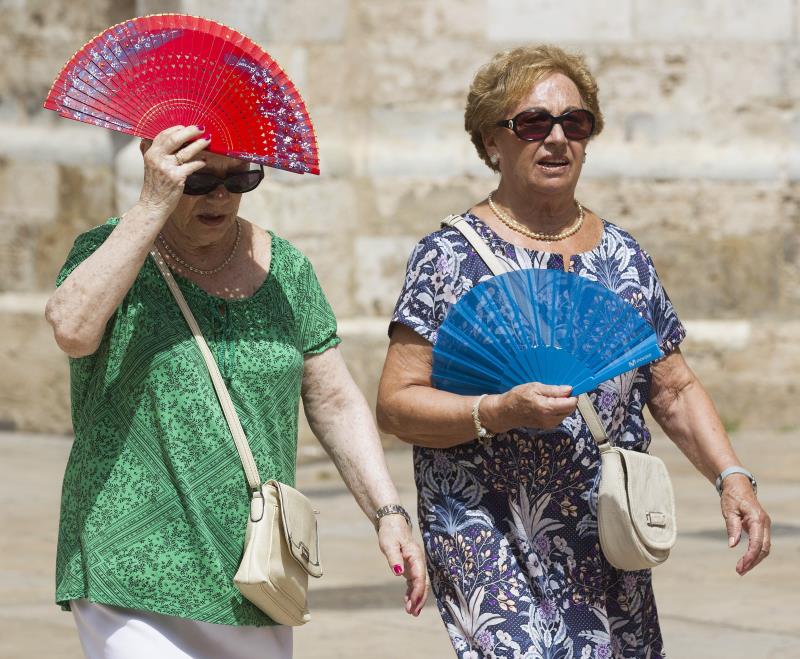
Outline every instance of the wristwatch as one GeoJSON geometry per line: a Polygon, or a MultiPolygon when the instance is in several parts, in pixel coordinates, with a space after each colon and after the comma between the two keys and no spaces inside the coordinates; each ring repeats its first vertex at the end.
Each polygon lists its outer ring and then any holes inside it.
{"type": "Polygon", "coordinates": [[[375,526],[377,530],[381,518],[388,515],[394,514],[398,514],[402,515],[410,527],[412,526],[411,518],[407,511],[400,504],[389,504],[378,509],[375,514],[375,526]]]}
{"type": "Polygon", "coordinates": [[[715,486],[720,496],[722,496],[723,490],[723,482],[729,475],[737,473],[745,475],[749,479],[755,493],[757,493],[757,483],[753,474],[748,470],[739,466],[733,466],[722,471],[717,478],[715,482],[715,486]]]}

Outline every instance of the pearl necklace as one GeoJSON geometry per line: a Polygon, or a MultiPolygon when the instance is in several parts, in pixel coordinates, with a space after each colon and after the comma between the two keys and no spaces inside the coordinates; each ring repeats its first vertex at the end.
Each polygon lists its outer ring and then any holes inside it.
{"type": "Polygon", "coordinates": [[[158,237],[161,244],[169,256],[173,260],[182,267],[192,272],[202,276],[209,276],[218,273],[230,264],[237,250],[240,241],[241,233],[241,224],[238,218],[236,218],[236,226],[237,228],[235,241],[232,249],[229,255],[218,267],[208,270],[203,270],[195,267],[182,260],[168,244],[162,233],[159,233],[158,237]]]}
{"type": "Polygon", "coordinates": [[[504,212],[497,207],[493,200],[494,191],[488,195],[488,203],[492,211],[498,219],[511,229],[530,238],[537,240],[550,242],[563,240],[575,234],[582,226],[584,219],[584,210],[581,204],[575,199],[574,202],[578,210],[578,216],[576,222],[569,228],[556,234],[542,233],[533,231],[504,212]]]}

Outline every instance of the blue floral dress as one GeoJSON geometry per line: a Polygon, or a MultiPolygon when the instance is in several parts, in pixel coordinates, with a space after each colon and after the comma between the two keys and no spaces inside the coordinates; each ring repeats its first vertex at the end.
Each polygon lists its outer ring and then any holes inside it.
{"type": "MultiPolygon", "coordinates": [[[[433,592],[458,658],[587,659],[665,657],[649,571],[623,572],[611,567],[600,551],[596,517],[599,453],[586,424],[576,411],[555,429],[543,431],[521,428],[497,435],[494,439],[468,442],[449,449],[415,448],[414,457],[419,516],[433,592]]],[[[476,284],[493,275],[458,230],[448,227],[426,236],[416,245],[409,259],[405,281],[392,320],[407,326],[433,344],[450,307],[476,284]]],[[[686,335],[650,258],[629,233],[605,221],[602,237],[595,249],[570,257],[569,271],[604,285],[636,308],[653,327],[665,354],[673,351],[686,335]]],[[[607,381],[589,395],[614,444],[646,452],[651,439],[642,414],[649,393],[650,369],[646,366],[607,381]]],[[[505,242],[477,217],[466,214],[467,221],[509,267],[565,269],[562,255],[528,250],[505,242]]]]}

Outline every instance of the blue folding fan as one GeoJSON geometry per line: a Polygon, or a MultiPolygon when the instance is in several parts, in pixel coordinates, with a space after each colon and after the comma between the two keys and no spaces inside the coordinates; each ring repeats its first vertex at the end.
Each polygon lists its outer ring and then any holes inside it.
{"type": "Polygon", "coordinates": [[[438,331],[438,338],[433,350],[432,382],[436,388],[464,395],[505,392],[517,385],[534,381],[554,385],[572,385],[574,396],[592,390],[600,383],[663,356],[652,327],[643,319],[632,305],[601,285],[576,275],[554,270],[524,269],[496,276],[477,285],[453,306],[438,331]]]}

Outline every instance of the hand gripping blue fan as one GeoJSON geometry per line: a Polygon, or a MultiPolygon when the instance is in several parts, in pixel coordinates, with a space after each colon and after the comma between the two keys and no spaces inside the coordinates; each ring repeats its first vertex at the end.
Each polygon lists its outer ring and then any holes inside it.
{"type": "Polygon", "coordinates": [[[477,285],[453,306],[439,329],[437,342],[433,350],[432,382],[436,388],[464,395],[505,392],[517,385],[534,381],[554,385],[572,385],[574,396],[592,390],[600,383],[663,356],[652,328],[631,305],[601,285],[576,275],[554,270],[526,269],[499,275],[477,285]]]}

